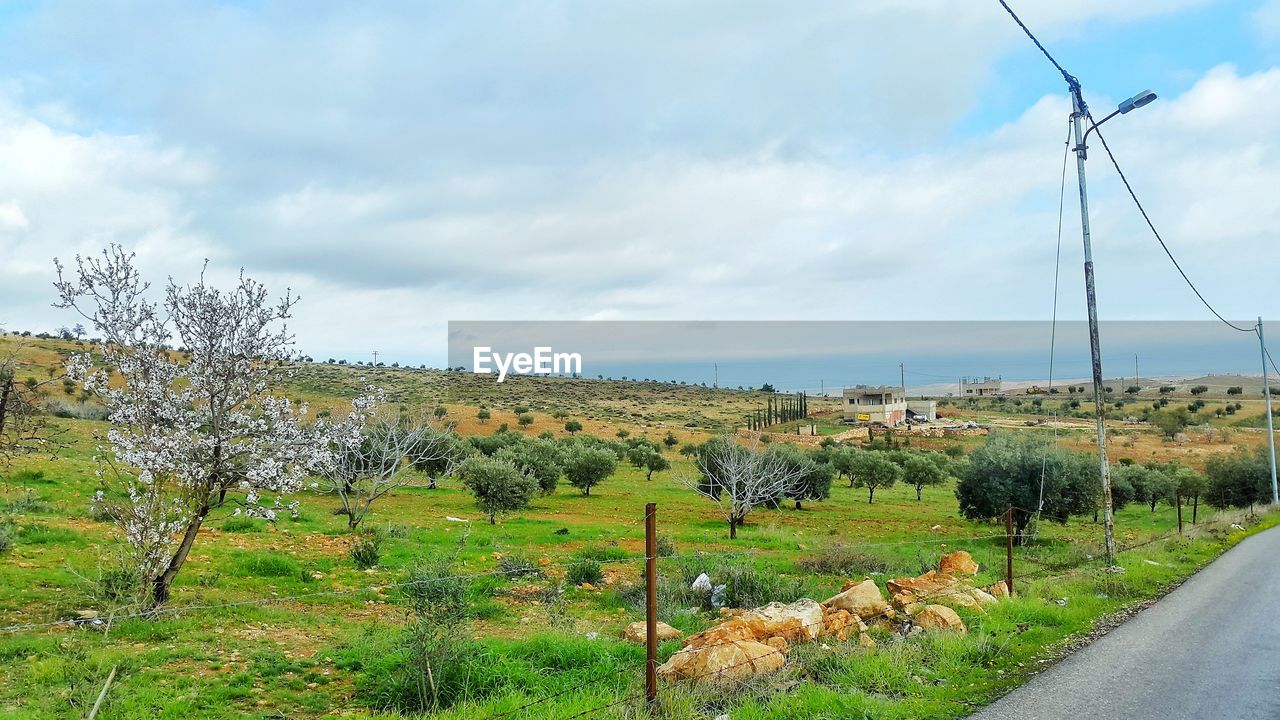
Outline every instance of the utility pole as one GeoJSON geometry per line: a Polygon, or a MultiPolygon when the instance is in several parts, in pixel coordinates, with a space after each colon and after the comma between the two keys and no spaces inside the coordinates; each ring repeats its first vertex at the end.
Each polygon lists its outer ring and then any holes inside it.
{"type": "Polygon", "coordinates": [[[375,367],[376,367],[378,363],[377,359],[380,352],[376,350],[372,352],[373,358],[373,363],[375,367]]]}
{"type": "Polygon", "coordinates": [[[1135,377],[1134,386],[1140,386],[1139,378],[1138,359],[1138,354],[1136,353],[1134,354],[1135,368],[1135,377]]]}
{"type": "Polygon", "coordinates": [[[900,374],[900,383],[905,395],[906,391],[905,378],[904,362],[899,362],[900,374]]]}
{"type": "Polygon", "coordinates": [[[1106,445],[1105,422],[1105,408],[1102,398],[1103,383],[1093,264],[1087,198],[1085,165],[1086,155],[1084,124],[1087,118],[1087,106],[1082,96],[1079,84],[1072,79],[1070,86],[1073,111],[1071,117],[1075,142],[1084,256],[1084,266],[1093,385],[1096,415],[1096,428],[1100,470],[1103,492],[1103,509],[1106,563],[1110,567],[1114,562],[1115,548],[1112,494],[1106,445]]]}
{"type": "Polygon", "coordinates": [[[1266,407],[1268,444],[1270,461],[1272,500],[1273,505],[1280,504],[1280,492],[1277,488],[1277,474],[1275,440],[1272,412],[1272,407],[1268,376],[1268,359],[1264,339],[1262,318],[1259,316],[1257,324],[1257,333],[1260,344],[1262,359],[1263,381],[1263,391],[1266,407]]]}
{"type": "Polygon", "coordinates": [[[718,363],[713,363],[714,373],[713,387],[718,389],[718,363]]]}

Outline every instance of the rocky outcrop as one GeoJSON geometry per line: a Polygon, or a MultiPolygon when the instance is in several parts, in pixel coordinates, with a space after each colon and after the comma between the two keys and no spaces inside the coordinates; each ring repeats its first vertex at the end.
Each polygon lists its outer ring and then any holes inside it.
{"type": "MultiPolygon", "coordinates": [[[[644,621],[630,623],[622,632],[622,637],[628,641],[640,644],[646,643],[647,637],[647,627],[644,621]]],[[[681,638],[683,633],[660,620],[657,624],[657,637],[659,642],[681,638]]]]}
{"type": "Polygon", "coordinates": [[[939,560],[938,575],[961,576],[975,576],[980,568],[968,552],[961,550],[944,555],[939,560]]]}

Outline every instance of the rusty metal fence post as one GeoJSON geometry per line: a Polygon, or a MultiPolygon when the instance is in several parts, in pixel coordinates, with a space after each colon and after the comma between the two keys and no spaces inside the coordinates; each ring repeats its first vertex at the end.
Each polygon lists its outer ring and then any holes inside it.
{"type": "Polygon", "coordinates": [[[1011,597],[1014,592],[1014,576],[1013,543],[1014,539],[1013,528],[1013,509],[1010,505],[1006,511],[1005,515],[1006,537],[1006,589],[1011,597]]]}
{"type": "Polygon", "coordinates": [[[657,646],[658,642],[657,617],[657,583],[656,560],[657,552],[656,503],[647,503],[645,513],[645,555],[646,615],[646,667],[645,674],[647,703],[651,711],[656,708],[657,698],[657,646]]]}

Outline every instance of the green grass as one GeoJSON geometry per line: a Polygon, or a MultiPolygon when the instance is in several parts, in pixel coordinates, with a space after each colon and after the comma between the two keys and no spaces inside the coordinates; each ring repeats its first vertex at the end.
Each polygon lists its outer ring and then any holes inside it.
{"type": "MultiPolygon", "coordinates": [[[[303,493],[300,519],[268,523],[221,516],[209,519],[173,589],[172,607],[204,609],[114,621],[109,634],[86,626],[0,634],[0,717],[53,718],[82,716],[112,666],[120,668],[100,718],[395,717],[384,701],[401,655],[405,609],[397,592],[368,589],[398,582],[417,561],[454,554],[460,535],[469,534],[456,559],[457,572],[477,575],[467,593],[472,617],[468,634],[483,646],[485,660],[464,703],[440,714],[444,719],[484,717],[562,692],[518,716],[562,718],[623,699],[641,689],[643,651],[616,638],[623,625],[644,617],[639,594],[645,502],[657,502],[659,532],[673,543],[677,556],[659,559],[663,619],[689,633],[718,622],[686,589],[704,571],[746,603],[833,595],[845,581],[868,573],[879,580],[928,570],[947,550],[966,549],[980,562],[979,584],[999,580],[1004,560],[1003,539],[953,540],[1002,533],[1001,526],[959,518],[951,487],[926,488],[920,502],[908,486],[880,490],[869,506],[865,492],[837,484],[829,501],[753,513],[734,542],[714,507],[676,480],[693,471],[687,460],[671,452],[674,468],[649,480],[625,463],[588,497],[566,486],[494,526],[482,521],[468,493],[450,478],[437,489],[404,488],[378,502],[368,520],[370,529],[384,528],[377,567],[357,568],[344,518],[332,516],[334,499],[303,493]],[[567,586],[567,567],[583,559],[599,563],[604,576],[596,591],[567,586]],[[515,555],[539,572],[510,578],[489,575],[515,555]]],[[[981,615],[963,614],[972,631],[967,637],[901,641],[876,630],[877,651],[840,643],[795,647],[785,672],[727,692],[675,686],[661,694],[665,718],[711,718],[723,711],[740,718],[956,718],[1025,680],[1050,649],[1125,606],[1158,595],[1245,535],[1222,530],[1239,516],[1218,515],[1214,531],[1197,529],[1185,540],[1164,540],[1121,555],[1125,575],[1101,574],[1096,560],[1072,571],[1018,582],[1020,596],[981,615]]],[[[105,617],[125,611],[101,599],[94,581],[120,548],[112,524],[91,518],[87,501],[96,489],[93,434],[106,430],[100,421],[57,420],[69,433],[70,447],[56,460],[35,457],[22,460],[23,483],[6,476],[3,500],[11,503],[27,486],[38,490],[39,513],[14,516],[11,551],[0,555],[0,625],[53,622],[92,608],[105,617]]],[[[1100,527],[1081,517],[1063,526],[1045,523],[1035,544],[1017,550],[1017,573],[1026,576],[1046,564],[1076,562],[1099,553],[1100,527]]],[[[1161,504],[1155,513],[1133,505],[1117,514],[1119,542],[1128,546],[1168,532],[1176,523],[1173,509],[1161,504]]],[[[595,717],[640,718],[641,705],[628,700],[595,717]]],[[[635,426],[632,435],[665,436],[666,428],[635,426]]],[[[1201,507],[1202,526],[1215,514],[1201,507]]],[[[680,646],[666,643],[664,658],[680,646]]]]}

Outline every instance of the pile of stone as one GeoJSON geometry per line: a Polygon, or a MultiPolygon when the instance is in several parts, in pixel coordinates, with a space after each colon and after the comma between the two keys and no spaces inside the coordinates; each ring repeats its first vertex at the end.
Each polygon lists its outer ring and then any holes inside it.
{"type": "MultiPolygon", "coordinates": [[[[941,557],[938,568],[913,578],[897,578],[886,583],[890,596],[887,601],[873,578],[846,583],[841,592],[821,603],[807,598],[786,604],[777,602],[749,610],[722,609],[723,623],[684,639],[684,647],[657,669],[660,677],[670,680],[730,681],[755,674],[773,672],[785,666],[787,653],[793,645],[825,639],[842,642],[855,638],[864,648],[875,648],[875,641],[867,634],[868,624],[880,624],[907,635],[932,630],[966,633],[967,628],[953,607],[979,613],[1009,593],[1003,581],[981,590],[970,582],[979,569],[968,552],[958,551],[941,557]]],[[[635,642],[644,642],[644,623],[634,623],[624,631],[624,637],[635,642]]],[[[659,624],[659,639],[675,639],[680,633],[666,624],[659,624]]]]}

